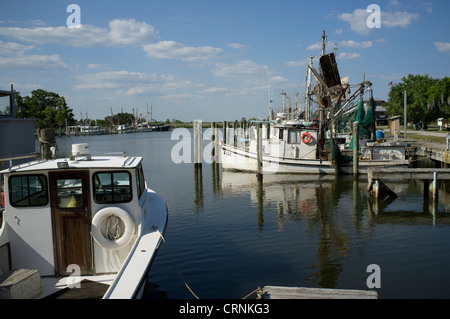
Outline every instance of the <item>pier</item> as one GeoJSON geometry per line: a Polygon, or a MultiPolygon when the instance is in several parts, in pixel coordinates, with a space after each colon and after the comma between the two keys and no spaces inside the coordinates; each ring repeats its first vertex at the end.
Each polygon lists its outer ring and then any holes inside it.
{"type": "Polygon", "coordinates": [[[378,294],[376,291],[368,290],[334,289],[318,288],[289,287],[273,286],[265,286],[258,294],[259,299],[378,299],[378,294]]]}
{"type": "Polygon", "coordinates": [[[392,169],[369,168],[367,173],[368,179],[368,185],[367,190],[374,193],[374,197],[379,198],[384,194],[393,197],[397,196],[382,182],[408,180],[414,179],[423,180],[424,184],[424,197],[427,198],[430,194],[433,199],[437,199],[437,188],[436,184],[438,179],[445,180],[450,180],[450,169],[424,168],[393,169],[392,169]]]}

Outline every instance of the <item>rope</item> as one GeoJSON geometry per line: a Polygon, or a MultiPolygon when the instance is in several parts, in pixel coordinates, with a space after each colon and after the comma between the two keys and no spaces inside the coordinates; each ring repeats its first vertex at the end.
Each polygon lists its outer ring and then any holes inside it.
{"type": "MultiPolygon", "coordinates": [[[[183,282],[184,284],[191,293],[196,299],[200,299],[192,290],[184,279],[174,261],[172,256],[171,255],[167,244],[164,237],[160,231],[158,230],[160,229],[155,228],[155,229],[159,234],[161,238],[165,245],[167,252],[172,263],[178,275],[183,282]]],[[[241,299],[246,299],[250,296],[255,293],[257,293],[257,299],[261,299],[262,297],[262,289],[259,287],[241,299]]]]}
{"type": "Polygon", "coordinates": [[[262,294],[263,292],[261,288],[259,287],[241,299],[246,299],[250,296],[255,293],[257,294],[257,299],[261,299],[262,298],[262,294]]]}
{"type": "Polygon", "coordinates": [[[167,252],[172,263],[178,275],[183,282],[187,288],[196,299],[200,299],[199,298],[192,290],[186,282],[182,276],[171,255],[167,244],[162,234],[158,229],[155,230],[160,234],[160,236],[165,245],[167,252]]]}

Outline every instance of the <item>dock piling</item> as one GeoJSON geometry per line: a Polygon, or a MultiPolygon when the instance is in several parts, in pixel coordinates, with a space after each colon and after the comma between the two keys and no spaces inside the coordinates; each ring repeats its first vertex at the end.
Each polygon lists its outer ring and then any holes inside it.
{"type": "Polygon", "coordinates": [[[353,175],[356,179],[358,175],[359,161],[358,155],[359,151],[359,123],[360,122],[356,121],[353,124],[353,175]]]}
{"type": "Polygon", "coordinates": [[[197,167],[201,167],[202,163],[202,121],[200,120],[194,120],[194,165],[197,167]]]}
{"type": "Polygon", "coordinates": [[[256,131],[257,137],[257,175],[260,176],[261,176],[262,170],[262,140],[261,123],[257,123],[257,133],[256,131]]]}

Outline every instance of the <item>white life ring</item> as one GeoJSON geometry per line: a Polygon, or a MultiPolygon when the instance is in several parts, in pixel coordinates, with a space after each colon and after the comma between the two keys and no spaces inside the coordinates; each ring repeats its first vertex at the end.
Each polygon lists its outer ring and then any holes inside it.
{"type": "Polygon", "coordinates": [[[123,247],[128,244],[131,240],[135,232],[135,224],[133,219],[130,214],[121,208],[117,207],[106,207],[97,212],[92,219],[92,223],[91,232],[94,239],[99,245],[107,249],[117,250],[123,247]],[[111,239],[105,236],[103,232],[106,227],[107,226],[103,224],[112,216],[119,218],[123,222],[124,228],[123,233],[121,237],[116,239],[111,239]]]}

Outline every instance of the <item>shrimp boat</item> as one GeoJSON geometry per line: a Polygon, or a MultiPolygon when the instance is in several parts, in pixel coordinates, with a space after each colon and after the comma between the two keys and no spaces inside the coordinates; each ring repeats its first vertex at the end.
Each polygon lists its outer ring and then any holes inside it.
{"type": "Polygon", "coordinates": [[[15,298],[42,298],[52,293],[64,291],[75,292],[80,296],[89,296],[89,292],[83,295],[82,289],[94,286],[83,283],[99,283],[102,290],[100,297],[106,299],[132,299],[141,297],[144,290],[147,274],[165,233],[168,219],[168,211],[164,200],[155,192],[148,187],[143,174],[142,157],[122,155],[91,156],[88,144],[73,144],[71,156],[67,158],[34,161],[10,167],[0,172],[4,179],[4,196],[5,202],[0,231],[0,297],[13,293],[13,285],[17,286],[15,298]]]}
{"type": "Polygon", "coordinates": [[[286,105],[286,93],[282,92],[283,102],[282,110],[276,114],[271,107],[272,100],[269,95],[269,116],[265,119],[252,121],[251,126],[233,130],[233,136],[229,136],[230,130],[225,133],[224,141],[219,143],[222,167],[225,170],[231,170],[255,172],[259,174],[289,173],[312,174],[353,174],[353,141],[352,130],[353,122],[358,121],[360,128],[358,138],[358,173],[367,173],[367,168],[376,166],[383,167],[408,167],[409,163],[406,157],[407,143],[387,142],[376,139],[375,122],[375,102],[372,95],[372,85],[369,80],[353,85],[358,88],[351,95],[348,77],[344,78],[340,77],[334,52],[325,54],[326,40],[325,32],[322,34],[322,52],[320,57],[318,70],[314,69],[311,56],[306,73],[305,107],[302,111],[296,97],[296,106],[293,111],[290,104],[286,105]],[[370,97],[366,112],[363,102],[363,97],[367,93],[370,97]],[[313,102],[318,106],[314,118],[312,110],[313,102]],[[313,88],[313,76],[316,82],[313,88]]]}

